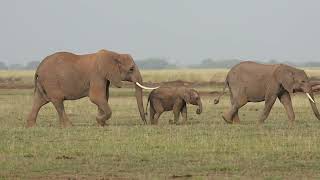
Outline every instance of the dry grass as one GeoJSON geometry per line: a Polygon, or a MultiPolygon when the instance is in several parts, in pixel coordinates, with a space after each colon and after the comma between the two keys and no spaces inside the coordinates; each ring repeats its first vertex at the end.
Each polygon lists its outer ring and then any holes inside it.
{"type": "Polygon", "coordinates": [[[134,97],[113,96],[118,89],[112,89],[110,103],[113,112],[113,116],[110,121],[110,126],[103,128],[98,127],[95,121],[96,107],[86,98],[76,101],[66,101],[66,110],[75,127],[68,129],[59,129],[56,112],[51,104],[45,106],[39,114],[37,127],[33,129],[24,129],[25,118],[31,108],[32,90],[0,90],[0,97],[2,104],[0,108],[0,170],[0,178],[9,179],[36,179],[53,178],[57,179],[80,178],[90,179],[111,178],[161,179],[181,176],[199,179],[210,178],[255,179],[259,178],[270,179],[284,179],[320,178],[320,150],[318,146],[320,142],[320,122],[316,120],[311,111],[307,99],[303,96],[295,96],[293,100],[296,116],[296,127],[288,128],[287,117],[281,104],[277,102],[263,128],[256,128],[256,122],[264,103],[249,104],[241,109],[240,116],[242,121],[240,125],[229,125],[224,123],[220,116],[229,106],[228,97],[223,97],[219,105],[213,105],[211,97],[203,98],[204,112],[199,116],[195,114],[196,107],[188,106],[189,122],[185,125],[169,125],[168,121],[173,118],[170,112],[166,113],[161,117],[159,126],[144,126],[139,118],[134,97]]]}
{"type": "MultiPolygon", "coordinates": [[[[259,129],[256,124],[264,103],[248,104],[240,110],[241,125],[227,125],[221,118],[221,113],[229,108],[229,98],[225,95],[217,106],[212,104],[213,97],[203,97],[204,112],[199,116],[195,114],[196,107],[192,106],[188,107],[189,122],[185,125],[169,125],[168,121],[173,118],[172,113],[168,112],[161,116],[159,126],[143,126],[139,117],[132,89],[111,89],[110,102],[113,114],[108,127],[100,128],[95,121],[96,107],[86,98],[76,101],[65,101],[66,111],[74,126],[69,129],[60,129],[58,123],[56,113],[51,103],[44,107],[39,114],[36,128],[30,129],[24,129],[26,117],[31,108],[32,100],[32,90],[0,90],[0,170],[0,179],[90,179],[113,178],[161,179],[179,177],[201,179],[211,178],[224,179],[320,179],[320,130],[320,123],[313,115],[308,101],[304,95],[298,95],[293,98],[294,109],[296,113],[296,124],[293,128],[289,128],[285,111],[280,103],[276,103],[265,125],[259,129]]],[[[222,81],[228,70],[209,70],[172,70],[142,71],[145,81],[153,81],[157,82],[181,79],[187,81],[222,81]]],[[[20,71],[12,72],[0,71],[0,77],[21,77],[23,82],[32,82],[33,71],[20,71]]],[[[319,70],[307,70],[308,74],[315,76],[320,76],[319,70]]],[[[200,88],[208,91],[220,89],[216,86],[200,88]]]]}

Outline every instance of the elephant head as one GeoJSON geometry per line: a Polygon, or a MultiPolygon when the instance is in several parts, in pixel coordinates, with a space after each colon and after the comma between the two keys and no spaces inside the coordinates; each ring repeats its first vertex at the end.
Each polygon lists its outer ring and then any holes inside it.
{"type": "Polygon", "coordinates": [[[131,56],[127,54],[120,54],[110,51],[102,50],[98,52],[99,59],[98,57],[98,68],[106,78],[108,80],[115,86],[119,88],[122,86],[122,81],[134,82],[135,86],[135,95],[141,119],[146,123],[147,122],[145,116],[143,104],[143,94],[142,89],[149,89],[149,90],[158,88],[159,87],[152,88],[146,87],[142,85],[143,83],[142,77],[138,67],[131,56]]]}
{"type": "Polygon", "coordinates": [[[317,83],[312,83],[306,73],[302,70],[282,64],[278,66],[274,72],[275,76],[275,78],[280,87],[281,87],[289,93],[302,92],[306,93],[306,94],[309,99],[310,104],[314,113],[316,117],[320,120],[320,115],[316,105],[313,93],[313,91],[317,83]]]}
{"type": "Polygon", "coordinates": [[[202,104],[201,99],[199,94],[196,90],[192,89],[185,88],[181,94],[181,98],[187,103],[190,104],[199,106],[198,107],[196,113],[199,114],[203,113],[202,112],[202,104]]]}

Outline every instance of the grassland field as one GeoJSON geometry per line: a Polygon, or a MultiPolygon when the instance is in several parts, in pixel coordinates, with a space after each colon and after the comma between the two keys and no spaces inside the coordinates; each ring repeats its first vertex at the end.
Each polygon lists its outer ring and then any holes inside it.
{"type": "MultiPolygon", "coordinates": [[[[298,94],[293,97],[293,104],[296,115],[296,122],[294,127],[288,127],[287,117],[284,109],[278,100],[264,126],[260,127],[256,125],[260,113],[263,107],[263,103],[249,103],[240,110],[241,125],[229,125],[222,120],[221,115],[229,106],[229,97],[224,95],[218,105],[213,105],[213,96],[206,96],[202,98],[204,110],[200,116],[195,113],[196,107],[188,106],[188,122],[184,125],[169,125],[168,121],[173,118],[172,112],[166,112],[160,117],[159,126],[143,125],[139,116],[132,88],[111,89],[109,104],[114,112],[107,127],[98,127],[95,118],[97,109],[87,98],[65,102],[66,111],[74,126],[66,129],[60,128],[55,110],[51,104],[44,106],[40,111],[37,122],[37,127],[30,129],[24,128],[26,116],[31,109],[33,90],[29,88],[11,89],[0,89],[0,179],[152,179],[309,179],[320,179],[320,122],[314,117],[307,98],[302,94],[298,94]]],[[[207,69],[205,70],[155,70],[141,71],[145,81],[158,82],[176,80],[210,82],[223,82],[228,70],[222,69],[215,70],[207,69]]],[[[33,71],[0,71],[0,78],[5,79],[12,77],[17,78],[13,83],[32,84],[33,78],[33,71]]],[[[196,89],[206,91],[221,90],[221,86],[213,85],[209,87],[196,87],[196,89]]],[[[308,69],[307,73],[311,76],[320,77],[320,69],[308,69]]],[[[10,83],[10,81],[1,81],[0,83],[10,83]]],[[[316,100],[320,98],[317,94],[316,100]]]]}

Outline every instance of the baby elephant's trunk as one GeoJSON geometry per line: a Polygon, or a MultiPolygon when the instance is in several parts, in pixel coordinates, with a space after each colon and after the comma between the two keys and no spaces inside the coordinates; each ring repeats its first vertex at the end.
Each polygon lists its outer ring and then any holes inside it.
{"type": "Polygon", "coordinates": [[[198,101],[198,107],[196,112],[197,114],[201,114],[202,112],[202,103],[200,99],[198,101]]]}

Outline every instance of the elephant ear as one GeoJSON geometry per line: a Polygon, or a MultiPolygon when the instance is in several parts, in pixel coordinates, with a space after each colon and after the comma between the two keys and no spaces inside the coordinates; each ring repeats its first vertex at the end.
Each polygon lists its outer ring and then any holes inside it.
{"type": "Polygon", "coordinates": [[[190,90],[184,89],[181,93],[181,97],[188,105],[190,103],[191,99],[191,94],[190,90]]]}
{"type": "Polygon", "coordinates": [[[275,71],[275,76],[277,81],[282,85],[284,89],[290,93],[293,93],[294,80],[293,75],[294,75],[292,70],[291,70],[289,66],[283,65],[281,64],[275,71]]]}
{"type": "Polygon", "coordinates": [[[118,60],[119,58],[116,53],[112,52],[104,51],[99,51],[97,56],[97,62],[99,74],[110,81],[113,85],[119,88],[122,87],[122,82],[120,68],[120,61],[118,60]]]}

